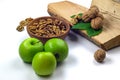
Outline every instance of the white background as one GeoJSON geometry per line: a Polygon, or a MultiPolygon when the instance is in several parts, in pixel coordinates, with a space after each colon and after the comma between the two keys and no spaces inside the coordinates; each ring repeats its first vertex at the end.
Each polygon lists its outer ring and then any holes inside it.
{"type": "MultiPolygon", "coordinates": [[[[26,30],[22,32],[18,32],[17,33],[16,28],[21,20],[25,20],[23,19],[30,17],[34,18],[42,16],[46,16],[50,15],[47,12],[47,7],[48,3],[60,1],[61,0],[0,0],[0,80],[120,80],[120,47],[115,48],[107,52],[107,56],[104,62],[104,63],[101,64],[96,62],[93,57],[94,53],[100,47],[98,47],[89,41],[82,37],[76,34],[70,33],[73,35],[71,36],[69,35],[66,39],[67,42],[69,46],[69,55],[65,61],[60,65],[56,68],[55,72],[50,76],[49,77],[45,77],[37,76],[34,72],[30,64],[27,64],[22,61],[19,56],[18,51],[19,44],[25,39],[29,37],[26,31],[26,30]]],[[[91,0],[69,0],[71,1],[89,8],[90,4],[91,4],[91,0]]]]}

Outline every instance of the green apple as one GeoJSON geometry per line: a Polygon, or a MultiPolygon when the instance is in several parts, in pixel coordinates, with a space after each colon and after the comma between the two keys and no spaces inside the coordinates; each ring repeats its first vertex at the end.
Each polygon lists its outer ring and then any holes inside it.
{"type": "Polygon", "coordinates": [[[48,52],[38,52],[34,57],[32,62],[32,66],[36,74],[41,75],[39,76],[44,76],[51,75],[54,71],[56,68],[56,63],[57,65],[56,60],[56,59],[54,55],[52,54],[54,53],[48,52]]]}
{"type": "Polygon", "coordinates": [[[44,50],[47,51],[51,52],[55,55],[57,62],[61,62],[65,60],[68,55],[68,47],[67,43],[63,40],[58,38],[53,38],[49,40],[45,43],[44,48],[44,50]]]}
{"type": "Polygon", "coordinates": [[[21,58],[24,62],[31,63],[34,56],[37,52],[43,51],[43,43],[39,40],[35,38],[28,38],[26,39],[20,44],[19,49],[19,54],[21,58]]]}

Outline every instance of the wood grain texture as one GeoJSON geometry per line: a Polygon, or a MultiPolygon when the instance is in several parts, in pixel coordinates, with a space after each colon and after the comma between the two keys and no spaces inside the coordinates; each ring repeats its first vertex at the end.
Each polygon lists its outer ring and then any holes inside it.
{"type": "MultiPolygon", "coordinates": [[[[105,14],[101,13],[103,14],[105,18],[104,20],[103,29],[102,33],[96,36],[90,38],[86,33],[86,31],[82,30],[77,30],[77,32],[86,38],[93,42],[100,47],[105,50],[108,50],[113,48],[117,46],[120,46],[120,25],[119,27],[120,23],[120,19],[119,21],[116,17],[110,16],[109,14],[103,13],[105,14]]],[[[75,15],[73,14],[83,13],[88,10],[88,9],[84,7],[74,3],[67,1],[61,1],[63,2],[50,3],[48,6],[48,12],[51,16],[55,16],[65,19],[71,26],[71,20],[70,16],[75,15]]],[[[91,5],[93,5],[97,2],[95,2],[91,5]]],[[[95,0],[97,1],[99,0],[95,0]]]]}
{"type": "Polygon", "coordinates": [[[120,19],[120,0],[92,0],[92,4],[90,5],[97,5],[99,8],[101,12],[105,13],[109,13],[110,15],[120,19]]]}

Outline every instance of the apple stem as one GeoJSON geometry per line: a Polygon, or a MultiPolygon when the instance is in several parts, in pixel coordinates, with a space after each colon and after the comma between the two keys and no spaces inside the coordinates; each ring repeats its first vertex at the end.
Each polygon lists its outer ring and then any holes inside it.
{"type": "Polygon", "coordinates": [[[32,42],[31,44],[33,45],[40,42],[41,41],[36,41],[38,42],[32,42]]]}

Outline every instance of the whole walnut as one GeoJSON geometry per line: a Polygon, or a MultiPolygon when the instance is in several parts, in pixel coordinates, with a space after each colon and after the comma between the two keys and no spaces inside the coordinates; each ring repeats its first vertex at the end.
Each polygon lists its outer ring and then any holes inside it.
{"type": "Polygon", "coordinates": [[[99,49],[95,52],[94,57],[96,61],[101,63],[102,61],[103,63],[104,58],[105,60],[106,55],[105,51],[103,49],[99,49]]]}
{"type": "Polygon", "coordinates": [[[103,19],[101,17],[97,17],[91,20],[91,27],[96,30],[101,29],[103,24],[103,19]]]}
{"type": "Polygon", "coordinates": [[[92,19],[96,17],[98,15],[99,11],[98,7],[96,6],[91,6],[89,10],[82,15],[82,20],[85,22],[90,22],[91,20],[92,19]]]}
{"type": "Polygon", "coordinates": [[[98,7],[94,5],[92,6],[91,6],[89,10],[96,15],[98,15],[99,11],[98,7]]]}
{"type": "Polygon", "coordinates": [[[97,16],[98,17],[100,17],[103,21],[104,17],[103,15],[99,13],[97,16]]]}

